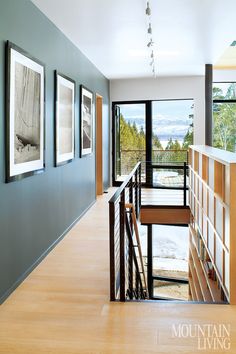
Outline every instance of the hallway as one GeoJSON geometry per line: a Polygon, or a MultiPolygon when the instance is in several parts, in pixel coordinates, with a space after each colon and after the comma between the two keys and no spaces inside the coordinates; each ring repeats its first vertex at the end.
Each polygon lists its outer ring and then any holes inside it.
{"type": "MultiPolygon", "coordinates": [[[[112,354],[191,353],[196,354],[198,350],[198,337],[177,338],[172,326],[181,324],[191,328],[196,325],[203,326],[207,324],[231,326],[231,347],[226,353],[236,353],[236,307],[228,305],[209,305],[164,303],[109,303],[109,254],[108,231],[108,201],[111,196],[111,192],[103,195],[72,229],[68,234],[6,301],[0,308],[0,354],[23,354],[76,354],[80,353],[89,354],[95,353],[106,354],[112,354]]],[[[215,350],[206,348],[203,353],[222,353],[222,349],[215,350]]]]}

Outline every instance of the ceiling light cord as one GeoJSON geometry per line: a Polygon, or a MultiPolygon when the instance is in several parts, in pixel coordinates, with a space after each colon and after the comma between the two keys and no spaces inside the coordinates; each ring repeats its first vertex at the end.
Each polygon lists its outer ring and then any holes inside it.
{"type": "Polygon", "coordinates": [[[151,16],[151,9],[149,3],[149,1],[147,1],[146,14],[147,16],[151,16]]]}
{"type": "Polygon", "coordinates": [[[151,38],[147,45],[148,49],[149,48],[154,45],[154,43],[152,39],[153,38],[151,38]]]}
{"type": "Polygon", "coordinates": [[[147,34],[152,34],[152,27],[150,22],[149,21],[149,26],[147,32],[149,33],[147,34]]]}
{"type": "Polygon", "coordinates": [[[151,62],[150,60],[149,64],[151,67],[152,74],[155,78],[157,76],[156,69],[156,63],[154,51],[154,42],[152,37],[153,31],[152,26],[151,13],[152,13],[150,5],[150,1],[147,1],[146,4],[145,14],[148,16],[147,31],[147,33],[149,37],[147,45],[148,49],[150,49],[150,56],[151,62]]]}

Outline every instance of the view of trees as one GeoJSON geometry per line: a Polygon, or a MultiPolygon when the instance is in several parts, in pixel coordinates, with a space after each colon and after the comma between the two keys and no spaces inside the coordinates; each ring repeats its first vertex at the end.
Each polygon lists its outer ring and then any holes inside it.
{"type": "MultiPolygon", "coordinates": [[[[131,124],[128,120],[127,122],[121,113],[120,120],[120,137],[121,159],[121,174],[128,174],[138,161],[146,161],[146,149],[145,132],[142,126],[139,131],[135,123],[131,124]]],[[[190,124],[189,128],[183,140],[182,146],[178,140],[173,140],[171,136],[164,150],[160,140],[157,135],[153,134],[152,139],[153,161],[160,162],[169,162],[186,161],[186,151],[189,145],[193,144],[193,124],[190,124]],[[176,150],[174,151],[169,151],[167,150],[176,150]]],[[[188,117],[193,119],[193,114],[188,117]]]]}
{"type": "MultiPolygon", "coordinates": [[[[145,132],[142,126],[139,132],[135,123],[131,124],[124,119],[123,115],[121,113],[120,120],[120,142],[121,150],[145,150],[146,143],[145,142],[145,132]]],[[[189,145],[193,144],[193,124],[191,124],[183,140],[182,146],[178,140],[174,140],[170,137],[165,150],[176,150],[187,149],[189,145]]],[[[153,134],[152,141],[153,150],[164,150],[162,145],[157,135],[153,134]]],[[[192,115],[189,117],[192,118],[192,115]]]]}
{"type": "Polygon", "coordinates": [[[145,150],[146,143],[145,142],[145,135],[143,127],[141,127],[140,132],[139,132],[135,123],[132,125],[128,122],[126,122],[122,114],[121,113],[120,120],[120,142],[121,150],[145,150]]]}
{"type": "Polygon", "coordinates": [[[213,87],[213,100],[223,100],[226,101],[221,103],[213,102],[213,119],[214,123],[213,132],[213,145],[216,147],[233,152],[236,152],[236,104],[229,101],[236,98],[236,84],[232,82],[229,86],[225,95],[223,94],[223,90],[218,87],[213,87]]]}
{"type": "MultiPolygon", "coordinates": [[[[228,83],[221,83],[214,86],[213,91],[213,146],[233,152],[236,152],[236,102],[232,102],[232,100],[236,100],[236,83],[226,84],[228,83]],[[217,102],[218,99],[222,102],[217,102]]],[[[121,115],[120,120],[120,138],[121,160],[121,174],[128,174],[138,161],[146,161],[146,149],[145,132],[143,127],[138,128],[134,121],[133,125],[121,115]]],[[[165,147],[163,147],[160,140],[156,134],[153,134],[152,139],[152,159],[156,162],[182,162],[186,160],[186,151],[191,144],[193,144],[193,124],[191,123],[188,130],[183,139],[182,145],[178,140],[170,136],[168,141],[165,147]]],[[[193,113],[189,115],[192,123],[193,117],[193,113]]]]}
{"type": "Polygon", "coordinates": [[[142,126],[139,132],[135,123],[131,125],[128,121],[127,123],[121,113],[120,120],[120,138],[121,160],[121,175],[129,174],[132,169],[138,161],[146,161],[146,151],[145,132],[142,126]]]}

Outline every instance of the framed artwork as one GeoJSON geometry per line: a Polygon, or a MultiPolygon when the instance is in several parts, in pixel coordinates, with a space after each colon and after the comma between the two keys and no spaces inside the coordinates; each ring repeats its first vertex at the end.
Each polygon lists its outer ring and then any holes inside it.
{"type": "Polygon", "coordinates": [[[75,130],[74,126],[75,104],[75,82],[69,78],[55,71],[55,88],[56,86],[55,95],[55,165],[58,166],[71,162],[75,155],[75,130]]]}
{"type": "Polygon", "coordinates": [[[6,84],[6,182],[18,180],[44,171],[45,166],[44,153],[45,149],[44,132],[44,127],[45,75],[45,66],[39,61],[12,43],[7,42],[6,48],[6,63],[7,67],[6,84]]]}
{"type": "Polygon", "coordinates": [[[93,133],[93,93],[82,85],[80,87],[80,134],[81,138],[80,147],[80,153],[81,157],[92,153],[93,133]]]}

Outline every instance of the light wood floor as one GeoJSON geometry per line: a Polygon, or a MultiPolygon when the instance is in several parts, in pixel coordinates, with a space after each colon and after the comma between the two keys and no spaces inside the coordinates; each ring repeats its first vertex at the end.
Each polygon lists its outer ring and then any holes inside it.
{"type": "Polygon", "coordinates": [[[208,305],[164,303],[109,303],[109,266],[108,243],[108,196],[104,194],[68,235],[6,301],[0,308],[0,354],[36,354],[40,353],[55,354],[100,354],[183,353],[198,353],[197,338],[175,338],[172,325],[178,325],[231,324],[231,349],[226,351],[209,349],[199,351],[206,353],[236,353],[236,308],[228,305],[208,305]]]}

